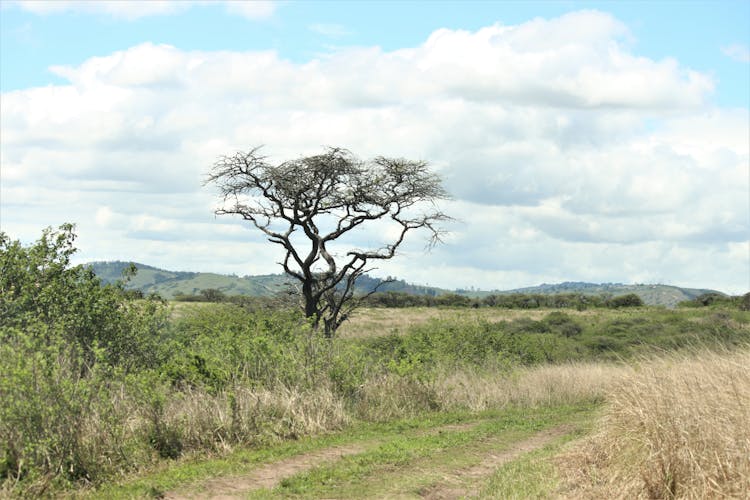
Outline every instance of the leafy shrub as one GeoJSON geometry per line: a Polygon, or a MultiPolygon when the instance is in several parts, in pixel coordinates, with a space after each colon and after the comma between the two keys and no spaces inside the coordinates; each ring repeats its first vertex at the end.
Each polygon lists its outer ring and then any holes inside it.
{"type": "Polygon", "coordinates": [[[68,342],[62,333],[42,323],[37,323],[22,330],[0,328],[5,339],[0,348],[0,482],[24,480],[33,496],[40,494],[50,477],[62,484],[73,481],[93,481],[119,467],[127,468],[133,457],[127,450],[125,437],[129,410],[119,391],[123,380],[123,372],[105,363],[106,353],[95,347],[92,353],[84,353],[80,345],[68,342]],[[95,362],[83,365],[82,359],[89,359],[92,354],[95,362]],[[85,375],[80,374],[85,365],[85,375]]]}
{"type": "Polygon", "coordinates": [[[606,301],[606,305],[611,308],[634,307],[641,307],[645,305],[642,299],[638,295],[631,293],[610,298],[606,301]]]}
{"type": "Polygon", "coordinates": [[[324,371],[325,354],[329,343],[315,334],[298,311],[288,310],[253,312],[232,304],[217,304],[210,307],[189,310],[172,324],[170,329],[168,351],[172,354],[162,367],[162,371],[177,385],[204,386],[217,390],[224,388],[227,384],[243,382],[258,386],[267,386],[279,382],[291,385],[306,384],[324,371]]]}
{"type": "Polygon", "coordinates": [[[608,336],[598,336],[592,338],[587,341],[587,345],[595,351],[600,352],[615,352],[621,350],[623,344],[616,339],[608,336]]]}
{"type": "Polygon", "coordinates": [[[165,309],[159,301],[133,301],[120,285],[102,285],[89,269],[70,265],[75,237],[72,224],[65,224],[57,232],[47,228],[36,243],[26,247],[0,232],[0,480],[24,480],[31,493],[48,486],[46,478],[53,477],[57,481],[91,481],[128,462],[123,439],[127,411],[119,392],[127,373],[159,366],[160,334],[167,318],[165,309]]]}
{"type": "Polygon", "coordinates": [[[567,314],[562,312],[555,311],[549,314],[544,318],[543,322],[547,324],[552,332],[558,333],[566,337],[578,337],[583,331],[583,327],[567,314]]]}
{"type": "Polygon", "coordinates": [[[536,321],[530,318],[524,317],[515,319],[508,324],[508,331],[514,333],[550,333],[550,326],[548,323],[540,321],[536,321]]]}
{"type": "MultiPolygon", "coordinates": [[[[121,284],[103,286],[91,270],[80,266],[70,266],[70,258],[75,253],[73,225],[65,224],[56,231],[46,229],[39,240],[29,247],[23,247],[19,241],[11,241],[7,235],[0,233],[0,327],[11,328],[5,332],[22,331],[41,332],[40,325],[45,325],[65,340],[81,348],[82,370],[95,362],[94,352],[96,347],[102,348],[108,363],[130,368],[137,366],[155,366],[159,362],[155,357],[160,340],[159,333],[166,322],[166,310],[159,301],[134,301],[123,289],[121,284]]],[[[6,333],[1,339],[7,340],[12,333],[6,333]]]]}

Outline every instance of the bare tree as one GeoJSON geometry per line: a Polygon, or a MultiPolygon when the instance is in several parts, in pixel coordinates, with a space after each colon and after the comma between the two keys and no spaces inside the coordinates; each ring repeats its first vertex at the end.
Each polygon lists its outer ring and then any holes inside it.
{"type": "Polygon", "coordinates": [[[438,223],[450,219],[436,207],[435,201],[448,198],[439,177],[429,171],[427,162],[379,157],[367,162],[361,161],[346,149],[329,148],[323,154],[305,157],[273,165],[255,149],[222,157],[214,164],[206,182],[217,185],[223,198],[223,206],[216,211],[217,215],[237,215],[250,222],[267,236],[269,241],[283,247],[285,255],[281,264],[285,272],[299,282],[305,316],[311,318],[315,328],[323,326],[326,337],[332,337],[359,302],[354,286],[358,277],[371,270],[367,263],[393,258],[408,232],[421,229],[429,232],[429,247],[439,242],[442,231],[438,223]],[[386,222],[390,225],[391,239],[377,248],[365,250],[353,248],[340,255],[330,250],[347,234],[366,223],[381,224],[386,222]]]}

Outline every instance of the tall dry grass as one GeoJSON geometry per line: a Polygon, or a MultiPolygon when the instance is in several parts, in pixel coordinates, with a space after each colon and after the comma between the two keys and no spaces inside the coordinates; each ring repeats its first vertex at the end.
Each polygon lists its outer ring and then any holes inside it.
{"type": "Polygon", "coordinates": [[[662,359],[641,362],[609,392],[607,410],[598,433],[562,457],[559,463],[566,476],[566,490],[560,494],[572,498],[750,498],[750,350],[720,353],[703,351],[687,355],[670,355],[662,359]]]}
{"type": "Polygon", "coordinates": [[[383,421],[406,416],[414,416],[426,411],[442,410],[446,411],[459,410],[479,411],[509,407],[532,407],[576,404],[602,401],[614,385],[632,371],[632,367],[622,364],[590,362],[518,368],[511,371],[500,369],[463,369],[441,372],[431,379],[421,379],[388,375],[373,378],[360,388],[359,398],[355,408],[356,416],[369,420],[383,421]]]}
{"type": "Polygon", "coordinates": [[[180,444],[189,450],[216,449],[220,451],[227,451],[237,444],[258,444],[283,439],[294,439],[319,432],[342,429],[351,419],[343,400],[326,387],[309,390],[304,390],[280,385],[272,389],[264,388],[255,389],[241,386],[214,395],[201,390],[193,390],[183,393],[180,398],[173,398],[164,410],[164,426],[179,433],[180,444]]]}
{"type": "Polygon", "coordinates": [[[437,397],[441,407],[448,409],[465,408],[475,411],[511,406],[532,407],[547,405],[573,404],[588,401],[601,401],[614,385],[633,369],[625,364],[592,363],[574,363],[520,368],[509,373],[460,371],[447,373],[439,378],[436,384],[437,397]]]}
{"type": "MultiPolygon", "coordinates": [[[[285,439],[293,439],[316,433],[343,429],[352,419],[343,400],[328,388],[302,389],[279,385],[273,388],[252,388],[240,386],[214,394],[200,389],[187,389],[178,393],[166,389],[162,398],[153,398],[147,403],[141,395],[129,393],[124,386],[106,395],[108,399],[99,406],[92,405],[88,412],[65,424],[68,428],[69,450],[60,460],[50,455],[62,453],[54,442],[46,448],[18,450],[18,459],[13,461],[14,467],[0,483],[0,498],[13,497],[40,498],[74,485],[64,479],[59,463],[82,470],[75,485],[101,482],[105,479],[146,468],[161,458],[177,458],[184,455],[227,452],[237,446],[264,444],[285,439]],[[50,456],[36,464],[31,461],[41,454],[50,456]]],[[[0,460],[7,459],[8,450],[0,448],[0,460]]],[[[16,443],[0,432],[5,441],[0,444],[16,443]]],[[[23,444],[23,436],[19,436],[16,441],[23,444]]]]}

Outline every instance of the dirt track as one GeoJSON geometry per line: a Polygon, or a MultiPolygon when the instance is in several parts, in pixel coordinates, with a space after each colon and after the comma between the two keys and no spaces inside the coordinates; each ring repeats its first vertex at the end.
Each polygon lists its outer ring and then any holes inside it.
{"type": "MultiPolygon", "coordinates": [[[[260,466],[246,474],[210,479],[188,489],[165,493],[164,498],[172,500],[181,499],[223,499],[244,498],[254,491],[262,489],[271,489],[281,484],[283,480],[321,465],[333,463],[345,457],[360,454],[381,444],[378,440],[335,446],[302,454],[260,466]]],[[[442,476],[438,481],[419,491],[418,495],[402,492],[395,495],[399,497],[419,497],[436,500],[470,497],[478,494],[478,487],[499,467],[527,453],[542,447],[571,431],[571,426],[564,425],[541,431],[530,437],[503,447],[501,451],[488,453],[475,465],[450,471],[442,476]]],[[[427,433],[434,434],[445,432],[460,432],[476,427],[478,422],[464,424],[453,424],[431,429],[427,433]]]]}

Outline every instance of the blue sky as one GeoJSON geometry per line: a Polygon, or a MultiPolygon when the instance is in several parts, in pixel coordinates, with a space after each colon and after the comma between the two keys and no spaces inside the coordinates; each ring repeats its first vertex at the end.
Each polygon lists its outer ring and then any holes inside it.
{"type": "MultiPolygon", "coordinates": [[[[123,2],[0,2],[0,229],[27,242],[36,238],[43,227],[69,222],[78,223],[79,260],[133,260],[170,269],[250,274],[278,272],[278,253],[241,222],[211,215],[217,196],[201,182],[216,156],[265,143],[269,156],[279,160],[320,151],[323,145],[345,146],[364,158],[381,154],[429,160],[454,198],[443,208],[457,219],[445,244],[425,254],[420,238],[410,240],[400,256],[374,272],[438,286],[502,289],[561,281],[668,283],[741,293],[750,289],[750,2],[562,2],[123,2]]],[[[388,229],[374,228],[348,243],[359,246],[378,245],[388,229]]]]}
{"type": "Polygon", "coordinates": [[[338,47],[351,45],[376,46],[389,50],[417,45],[438,28],[475,30],[492,23],[514,24],[538,17],[555,17],[574,10],[593,9],[611,13],[629,27],[633,37],[632,44],[640,54],[654,59],[675,58],[690,68],[713,75],[718,80],[714,98],[719,105],[747,107],[750,100],[750,73],[744,64],[727,56],[722,49],[733,46],[747,46],[750,42],[750,1],[644,1],[574,2],[562,1],[398,2],[394,1],[354,2],[280,2],[271,18],[250,19],[232,14],[220,5],[200,5],[171,14],[125,19],[104,13],[71,11],[42,15],[26,11],[5,0],[0,20],[2,68],[0,79],[2,91],[61,82],[46,69],[53,65],[75,65],[94,55],[103,55],[147,41],[168,44],[187,50],[245,50],[274,49],[283,58],[298,62],[306,61],[338,47]]]}

